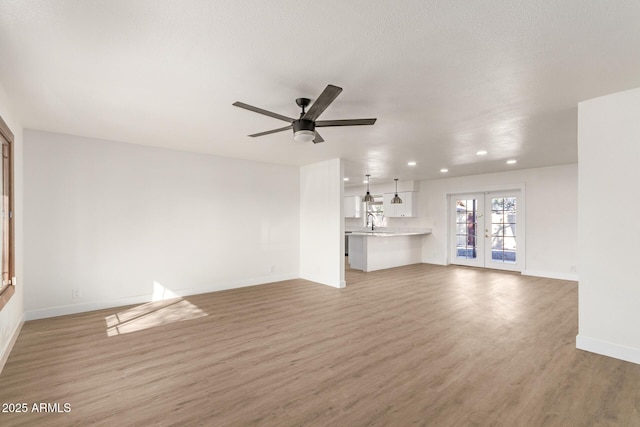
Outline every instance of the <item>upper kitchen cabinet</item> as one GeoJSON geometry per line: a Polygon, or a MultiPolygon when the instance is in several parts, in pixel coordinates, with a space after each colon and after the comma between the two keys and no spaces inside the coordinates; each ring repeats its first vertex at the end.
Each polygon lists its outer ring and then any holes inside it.
{"type": "Polygon", "coordinates": [[[395,196],[395,193],[385,193],[383,196],[383,212],[386,217],[414,217],[418,216],[417,211],[417,192],[399,192],[398,196],[402,199],[402,203],[396,204],[391,203],[392,198],[395,196]]]}
{"type": "Polygon", "coordinates": [[[362,196],[344,196],[344,218],[361,218],[362,214],[362,196]]]}

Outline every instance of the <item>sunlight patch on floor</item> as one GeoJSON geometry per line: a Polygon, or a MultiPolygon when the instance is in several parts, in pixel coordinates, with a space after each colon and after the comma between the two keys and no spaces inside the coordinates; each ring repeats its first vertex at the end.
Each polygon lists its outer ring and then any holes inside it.
{"type": "Polygon", "coordinates": [[[208,314],[193,304],[176,295],[172,292],[156,282],[154,282],[154,289],[152,297],[152,302],[146,303],[105,317],[107,328],[107,335],[110,337],[124,334],[148,329],[159,326],[203,317],[208,314]]]}

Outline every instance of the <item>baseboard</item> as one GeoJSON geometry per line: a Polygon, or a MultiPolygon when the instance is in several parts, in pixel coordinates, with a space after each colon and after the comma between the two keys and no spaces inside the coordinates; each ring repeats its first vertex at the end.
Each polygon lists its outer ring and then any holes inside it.
{"type": "Polygon", "coordinates": [[[75,314],[99,310],[112,308],[146,303],[152,301],[152,295],[146,295],[134,297],[89,302],[46,308],[44,309],[32,310],[25,312],[25,320],[28,321],[75,314]]]}
{"type": "Polygon", "coordinates": [[[600,340],[578,334],[576,337],[576,348],[579,349],[618,359],[637,364],[640,364],[640,349],[625,346],[600,340]]]}
{"type": "MultiPolygon", "coordinates": [[[[82,313],[86,312],[132,305],[148,303],[152,301],[152,295],[147,294],[131,297],[97,301],[93,301],[35,310],[26,311],[24,317],[26,321],[82,313]]],[[[271,283],[300,278],[296,272],[290,274],[276,275],[233,282],[227,282],[194,289],[172,290],[173,296],[183,297],[200,294],[271,283]]]]}
{"type": "MultiPolygon", "coordinates": [[[[578,281],[579,279],[578,274],[574,273],[563,273],[546,271],[538,270],[523,270],[521,273],[522,275],[555,279],[573,281],[578,281]]],[[[439,265],[443,265],[445,266],[453,264],[437,262],[432,259],[428,261],[423,260],[422,262],[426,264],[439,265]]]]}
{"type": "Polygon", "coordinates": [[[24,323],[24,316],[18,323],[8,342],[5,347],[0,354],[0,374],[1,374],[6,363],[18,337],[20,333],[22,327],[24,323]]]}
{"type": "Polygon", "coordinates": [[[574,281],[579,281],[578,274],[574,273],[567,273],[553,272],[537,270],[523,270],[521,274],[523,275],[530,276],[541,277],[555,279],[574,281]]]}
{"type": "Polygon", "coordinates": [[[335,288],[337,289],[346,287],[346,281],[340,281],[336,284],[331,282],[328,282],[312,278],[309,278],[301,277],[301,279],[318,284],[335,288]]]}
{"type": "Polygon", "coordinates": [[[440,265],[445,266],[450,264],[446,262],[446,260],[439,258],[435,257],[432,257],[428,258],[422,258],[421,263],[426,264],[436,265],[440,265]]]}

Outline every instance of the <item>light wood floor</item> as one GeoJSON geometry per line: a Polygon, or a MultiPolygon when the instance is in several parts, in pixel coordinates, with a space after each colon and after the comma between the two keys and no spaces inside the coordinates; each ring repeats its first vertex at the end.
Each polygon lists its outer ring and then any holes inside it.
{"type": "Polygon", "coordinates": [[[71,413],[0,413],[1,426],[24,425],[235,425],[400,426],[411,425],[448,426],[640,426],[640,366],[574,349],[577,330],[577,283],[529,277],[517,274],[467,268],[416,265],[368,273],[347,271],[348,288],[341,290],[298,280],[189,297],[182,300],[108,310],[26,323],[0,378],[0,402],[70,403],[71,413]]]}

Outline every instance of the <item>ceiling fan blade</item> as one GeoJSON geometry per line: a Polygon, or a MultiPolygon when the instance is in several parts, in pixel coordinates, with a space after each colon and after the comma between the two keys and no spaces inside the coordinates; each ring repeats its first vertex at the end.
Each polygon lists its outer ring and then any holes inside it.
{"type": "Polygon", "coordinates": [[[315,138],[314,136],[313,143],[315,144],[320,143],[325,141],[316,130],[315,134],[315,138]]]}
{"type": "Polygon", "coordinates": [[[377,118],[372,118],[370,119],[357,119],[335,120],[324,120],[315,122],[316,127],[344,126],[368,125],[372,125],[376,122],[377,118]]]}
{"type": "Polygon", "coordinates": [[[328,85],[302,118],[306,120],[315,121],[324,111],[335,99],[339,95],[343,89],[339,87],[332,85],[328,85]]]}
{"type": "Polygon", "coordinates": [[[292,125],[288,126],[287,126],[280,128],[271,130],[258,133],[249,135],[247,136],[251,137],[257,137],[261,136],[275,133],[287,130],[291,130],[292,129],[292,125]]]}
{"type": "Polygon", "coordinates": [[[291,123],[296,119],[291,118],[272,112],[256,107],[240,102],[236,102],[231,105],[252,111],[261,114],[291,123]]]}

